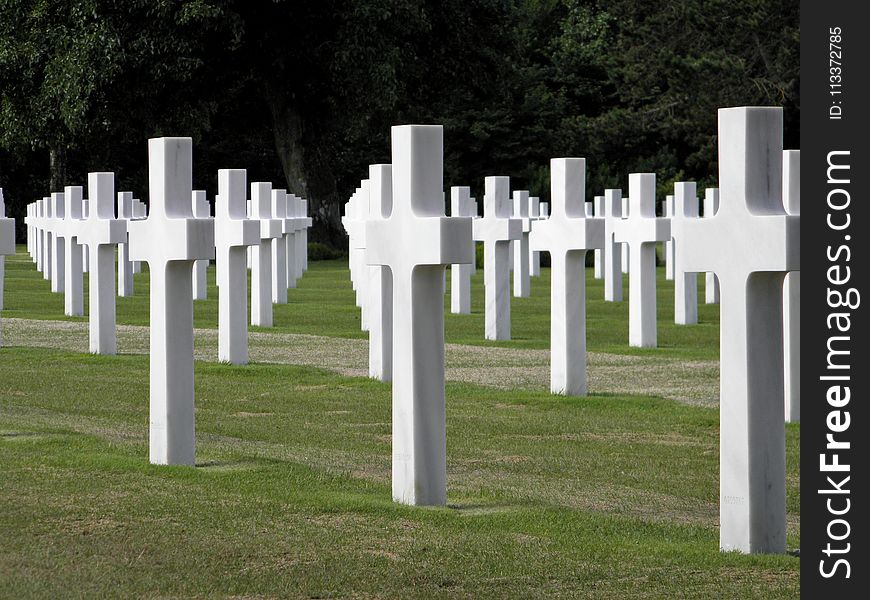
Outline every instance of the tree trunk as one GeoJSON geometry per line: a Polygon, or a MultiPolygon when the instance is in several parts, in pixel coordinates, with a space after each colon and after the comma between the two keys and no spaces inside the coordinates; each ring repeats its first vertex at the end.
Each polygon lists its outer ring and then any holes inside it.
{"type": "Polygon", "coordinates": [[[50,165],[50,192],[58,192],[62,191],[66,183],[66,150],[63,146],[50,147],[49,153],[50,165]]]}
{"type": "Polygon", "coordinates": [[[265,95],[272,119],[276,151],[281,162],[289,192],[309,200],[309,215],[314,219],[310,240],[323,241],[339,246],[346,246],[346,238],[341,225],[339,200],[331,163],[328,156],[324,155],[312,132],[306,129],[306,123],[298,110],[283,93],[275,90],[268,90],[265,95]]]}

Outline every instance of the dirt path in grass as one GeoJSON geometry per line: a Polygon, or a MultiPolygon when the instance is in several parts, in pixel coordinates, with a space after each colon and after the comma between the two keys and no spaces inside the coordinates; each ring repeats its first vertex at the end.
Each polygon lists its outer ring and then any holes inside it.
{"type": "MultiPolygon", "coordinates": [[[[658,357],[632,356],[589,352],[588,357],[590,393],[633,394],[652,394],[692,404],[715,406],[718,402],[719,378],[718,361],[686,360],[658,357]]],[[[544,391],[549,390],[549,350],[518,349],[446,344],[446,379],[505,389],[544,391]]],[[[252,361],[321,367],[347,376],[363,376],[367,375],[368,343],[364,340],[297,334],[252,332],[250,336],[250,357],[252,361]]],[[[82,352],[88,352],[88,325],[84,322],[38,320],[9,318],[2,321],[4,346],[43,347],[82,352]]],[[[144,354],[148,353],[148,328],[143,326],[118,325],[118,348],[121,353],[144,354]]],[[[217,361],[217,331],[212,329],[195,329],[195,355],[198,360],[217,361]]]]}

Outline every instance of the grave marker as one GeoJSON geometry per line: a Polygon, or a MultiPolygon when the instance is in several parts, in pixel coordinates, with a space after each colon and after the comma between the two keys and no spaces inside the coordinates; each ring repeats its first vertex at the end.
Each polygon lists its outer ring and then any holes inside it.
{"type": "Polygon", "coordinates": [[[408,125],[392,127],[392,207],[389,217],[367,221],[367,264],[389,266],[393,279],[393,497],[398,502],[415,505],[444,505],[446,501],[446,439],[444,377],[444,269],[446,265],[468,263],[473,260],[471,218],[445,217],[443,197],[443,130],[441,126],[408,125]]]}
{"type": "Polygon", "coordinates": [[[82,246],[76,240],[82,220],[82,204],[83,190],[81,186],[66,186],[64,196],[64,219],[60,226],[65,246],[64,253],[64,313],[68,316],[80,316],[84,315],[82,246]]]}
{"type": "MultiPolygon", "coordinates": [[[[673,266],[674,290],[675,305],[674,318],[676,324],[697,324],[698,320],[697,273],[685,271],[674,253],[672,262],[673,266]]],[[[696,184],[692,182],[676,182],[673,199],[673,216],[670,223],[678,220],[699,218],[699,203],[696,194],[696,184]]],[[[676,242],[670,241],[671,249],[675,247],[676,242]]]]}
{"type": "MultiPolygon", "coordinates": [[[[784,371],[785,421],[791,423],[800,423],[800,290],[801,286],[800,270],[786,273],[783,290],[784,340],[784,371]]],[[[786,214],[800,216],[800,150],[784,150],[783,155],[783,203],[786,214]]]]}
{"type": "Polygon", "coordinates": [[[532,248],[542,251],[549,251],[551,259],[551,392],[556,394],[585,395],[587,391],[586,348],[586,310],[585,259],[587,250],[603,247],[605,228],[603,219],[589,217],[583,200],[585,195],[585,158],[560,158],[551,160],[551,196],[553,211],[549,219],[534,222],[531,235],[532,248]]]}
{"type": "MultiPolygon", "coordinates": [[[[672,239],[665,241],[664,251],[665,275],[666,280],[674,280],[674,250],[672,239]]],[[[663,216],[667,218],[672,218],[675,216],[674,201],[674,195],[667,195],[664,205],[663,216]]]]}
{"type": "MultiPolygon", "coordinates": [[[[132,297],[134,294],[133,266],[129,256],[129,243],[125,242],[118,245],[118,297],[132,297]]],[[[129,191],[123,191],[117,193],[117,217],[129,222],[133,220],[133,193],[129,191]]],[[[131,230],[127,228],[128,233],[131,230]]]]}
{"type": "Polygon", "coordinates": [[[614,237],[616,225],[622,218],[622,206],[621,189],[606,189],[605,194],[604,207],[605,229],[604,262],[604,301],[619,302],[623,301],[623,284],[621,266],[623,249],[622,244],[616,242],[614,237]]]}
{"type": "MultiPolygon", "coordinates": [[[[370,296],[366,303],[369,307],[369,377],[382,381],[391,381],[393,369],[393,277],[389,267],[376,265],[369,266],[368,258],[364,256],[364,260],[370,279],[367,286],[370,296]]],[[[392,168],[388,163],[369,166],[369,212],[367,216],[368,221],[385,219],[389,217],[392,207],[392,168]]]]}
{"type": "Polygon", "coordinates": [[[150,213],[147,219],[128,221],[130,259],[148,262],[150,274],[150,460],[152,464],[194,465],[195,456],[192,261],[213,258],[215,249],[213,218],[199,219],[193,217],[191,197],[192,187],[192,138],[158,138],[149,140],[149,175],[150,213]]]}
{"type": "MultiPolygon", "coordinates": [[[[192,291],[194,300],[203,300],[207,299],[207,272],[209,260],[196,260],[193,264],[193,284],[192,291]]],[[[206,191],[202,190],[193,190],[191,196],[193,218],[206,219],[211,217],[210,210],[210,205],[207,199],[206,191]]],[[[134,216],[136,203],[134,199],[133,210],[134,216]]]]}
{"type": "Polygon", "coordinates": [[[720,548],[752,553],[785,551],[786,542],[783,347],[782,285],[786,271],[799,271],[800,218],[785,213],[782,200],[782,108],[744,107],[719,110],[719,176],[721,200],[720,210],[712,218],[677,221],[674,233],[678,260],[686,271],[717,273],[721,294],[720,447],[720,548]]]}
{"type": "Polygon", "coordinates": [[[89,349],[91,353],[106,355],[115,355],[117,350],[116,329],[115,276],[115,246],[126,241],[127,222],[122,219],[116,219],[114,212],[115,193],[114,174],[109,172],[88,173],[88,217],[79,224],[77,238],[87,249],[89,254],[89,349]]]}
{"type": "MultiPolygon", "coordinates": [[[[594,264],[593,275],[595,279],[603,279],[604,267],[603,260],[604,246],[594,249],[593,254],[594,264]]],[[[595,217],[603,218],[604,214],[604,196],[595,196],[593,203],[593,213],[595,217]]]]}
{"type": "Polygon", "coordinates": [[[522,221],[510,217],[511,210],[509,191],[509,178],[501,176],[485,177],[484,217],[473,220],[473,239],[484,243],[485,314],[485,338],[491,340],[510,340],[510,279],[508,267],[510,242],[520,238],[522,234],[522,221]]]}
{"type": "Polygon", "coordinates": [[[251,218],[260,223],[260,241],[258,245],[254,246],[251,258],[251,325],[270,328],[273,324],[272,289],[272,242],[282,237],[282,224],[280,220],[272,217],[271,188],[271,183],[265,182],[252,182],[251,187],[251,218]]]}
{"type": "MultiPolygon", "coordinates": [[[[453,264],[451,268],[451,313],[456,314],[471,314],[471,288],[472,264],[453,264]]],[[[470,195],[470,186],[453,186],[451,190],[451,216],[468,217],[476,218],[474,202],[470,195]]]]}
{"type": "Polygon", "coordinates": [[[218,173],[218,193],[215,203],[215,246],[219,312],[218,355],[219,361],[235,364],[248,364],[248,342],[247,319],[248,301],[246,257],[247,248],[260,244],[260,223],[256,220],[247,218],[246,203],[246,171],[241,169],[220,169],[218,173]]]}
{"type": "Polygon", "coordinates": [[[657,347],[655,243],[668,240],[671,236],[669,219],[655,217],[655,173],[632,173],[629,177],[630,207],[628,217],[614,222],[614,241],[625,243],[630,257],[629,278],[629,344],[633,347],[657,347]]]}
{"type": "MultiPolygon", "coordinates": [[[[708,271],[705,275],[705,304],[719,304],[719,283],[716,274],[708,271]]],[[[719,192],[718,188],[706,188],[704,202],[704,218],[709,218],[715,215],[718,210],[719,204],[719,192]]]]}
{"type": "Polygon", "coordinates": [[[513,194],[513,215],[522,223],[522,233],[519,239],[512,242],[514,250],[513,291],[514,297],[528,297],[532,294],[530,289],[529,254],[529,235],[531,228],[531,221],[528,209],[528,191],[516,190],[513,194]]]}

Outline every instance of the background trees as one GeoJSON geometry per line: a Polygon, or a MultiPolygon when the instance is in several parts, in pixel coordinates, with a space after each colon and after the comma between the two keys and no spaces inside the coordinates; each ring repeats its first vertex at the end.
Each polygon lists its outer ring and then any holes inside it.
{"type": "Polygon", "coordinates": [[[799,138],[798,7],[796,0],[375,0],[298,2],[287,0],[0,0],[0,181],[13,214],[20,217],[26,203],[68,183],[82,183],[87,170],[116,170],[122,186],[146,198],[146,139],[156,135],[189,135],[195,137],[195,185],[215,193],[217,168],[245,167],[251,179],[269,179],[309,198],[317,222],[315,237],[340,245],[339,208],[371,163],[388,161],[389,125],[406,122],[436,122],[445,124],[445,185],[465,184],[479,191],[484,174],[507,174],[537,195],[547,196],[547,163],[551,156],[577,155],[589,158],[589,194],[623,185],[630,170],[656,170],[662,188],[682,178],[714,183],[716,107],[743,104],[775,104],[785,106],[787,147],[796,147],[799,138]]]}

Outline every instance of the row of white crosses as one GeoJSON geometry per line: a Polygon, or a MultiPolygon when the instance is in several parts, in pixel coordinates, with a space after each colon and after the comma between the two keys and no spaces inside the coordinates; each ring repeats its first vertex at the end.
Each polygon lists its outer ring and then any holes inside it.
{"type": "MultiPolygon", "coordinates": [[[[605,219],[589,217],[584,201],[585,160],[556,158],[551,162],[553,216],[531,225],[530,248],[551,253],[553,263],[551,311],[552,391],[562,393],[585,392],[584,254],[610,241],[628,244],[633,299],[654,296],[654,243],[674,240],[674,278],[700,272],[715,272],[722,284],[721,361],[721,548],[752,552],[783,552],[785,547],[785,475],[783,351],[783,282],[786,272],[799,270],[799,216],[785,214],[782,191],[782,118],[780,109],[743,108],[720,110],[719,152],[722,208],[705,219],[693,218],[694,188],[690,183],[676,186],[673,219],[654,217],[654,175],[634,173],[630,178],[631,211],[624,223],[608,226],[605,219]],[[722,253],[739,241],[735,253],[722,253]]],[[[392,197],[384,191],[385,165],[370,178],[378,181],[380,214],[366,222],[364,264],[388,266],[392,280],[393,404],[393,496],[398,501],[413,504],[445,503],[445,449],[443,321],[443,265],[472,262],[468,217],[443,218],[440,185],[442,174],[441,127],[407,126],[393,128],[392,197]]],[[[487,178],[484,218],[473,220],[474,237],[483,240],[491,268],[491,303],[506,295],[507,244],[520,236],[521,224],[509,217],[505,178],[487,178]]],[[[643,311],[634,310],[633,342],[643,343],[656,333],[644,328],[643,311]]],[[[617,190],[607,190],[604,203],[614,214],[622,201],[617,190]]],[[[610,267],[615,271],[620,258],[612,256],[610,267]]],[[[786,198],[791,213],[800,211],[786,198]]],[[[797,185],[792,172],[788,186],[797,185]]]]}
{"type": "MultiPolygon", "coordinates": [[[[221,290],[219,305],[219,360],[240,364],[247,362],[247,274],[245,268],[245,248],[252,244],[263,250],[254,256],[264,258],[259,286],[271,317],[272,289],[271,259],[274,252],[286,256],[292,242],[292,265],[282,262],[285,277],[292,272],[292,282],[307,266],[307,242],[295,233],[311,225],[303,200],[294,197],[291,210],[284,190],[272,190],[269,183],[254,183],[251,187],[255,213],[264,213],[264,220],[245,216],[245,172],[225,170],[219,172],[219,193],[216,199],[218,219],[212,219],[203,193],[192,191],[192,144],[190,138],[165,138],[149,140],[149,179],[151,212],[146,219],[136,212],[131,193],[119,193],[119,219],[114,216],[114,177],[112,173],[90,173],[88,180],[88,218],[82,218],[82,188],[73,186],[27,207],[28,247],[38,265],[54,283],[53,290],[81,295],[81,256],[76,245],[83,244],[89,249],[90,351],[113,355],[116,351],[114,283],[114,245],[127,246],[126,261],[131,267],[136,260],[150,263],[150,460],[156,464],[194,464],[193,357],[193,296],[202,286],[195,283],[196,263],[217,257],[218,284],[221,290]],[[273,212],[283,218],[271,219],[273,212]],[[285,232],[295,236],[288,241],[285,232]]],[[[75,314],[80,302],[67,303],[67,314],[75,314]]]]}

